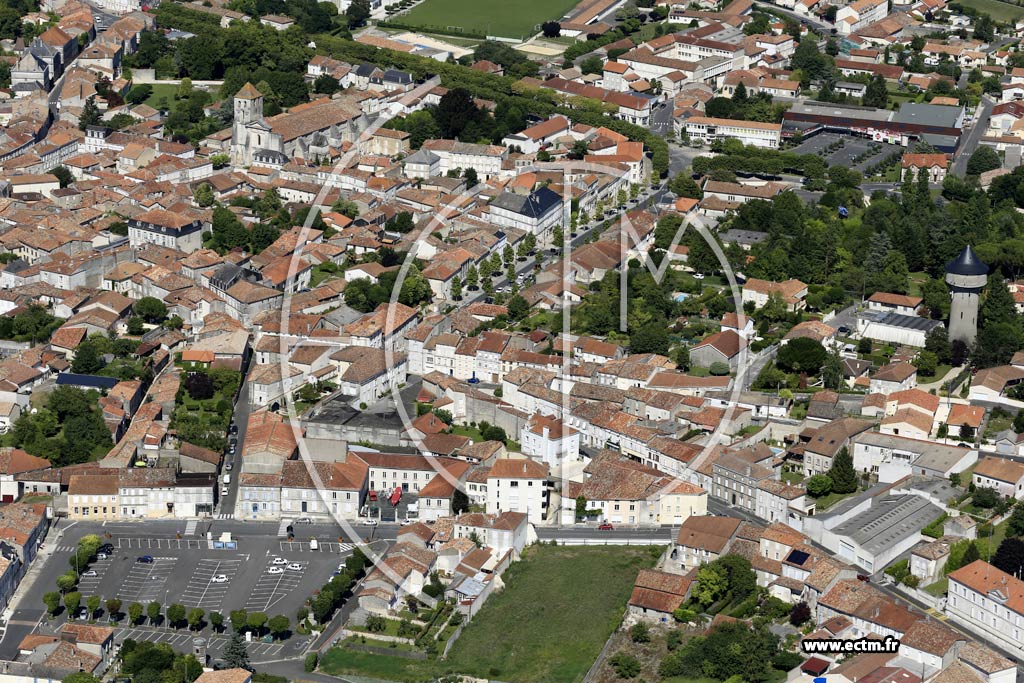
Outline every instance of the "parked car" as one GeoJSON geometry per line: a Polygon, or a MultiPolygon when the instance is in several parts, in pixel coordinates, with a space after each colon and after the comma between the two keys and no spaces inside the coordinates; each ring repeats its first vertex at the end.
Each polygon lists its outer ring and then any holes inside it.
{"type": "Polygon", "coordinates": [[[279,574],[283,574],[285,570],[281,567],[273,566],[267,569],[268,574],[274,575],[279,574]]]}
{"type": "Polygon", "coordinates": [[[230,491],[229,487],[225,486],[223,486],[221,490],[221,496],[225,496],[229,495],[230,491]]]}
{"type": "Polygon", "coordinates": [[[862,574],[857,574],[857,579],[864,582],[870,582],[870,578],[868,575],[862,574]]]}
{"type": "Polygon", "coordinates": [[[228,580],[228,576],[221,574],[211,577],[211,583],[226,583],[228,580]]]}
{"type": "Polygon", "coordinates": [[[100,546],[98,550],[105,553],[109,554],[113,553],[114,548],[112,544],[107,543],[100,546]]]}
{"type": "Polygon", "coordinates": [[[302,517],[295,520],[295,522],[299,524],[312,524],[313,522],[312,518],[308,517],[302,517]]]}
{"type": "Polygon", "coordinates": [[[377,520],[373,519],[368,519],[363,523],[367,526],[376,526],[377,524],[377,520]]]}
{"type": "Polygon", "coordinates": [[[612,524],[606,522],[599,525],[598,529],[604,531],[609,531],[614,530],[614,528],[612,524]]]}
{"type": "Polygon", "coordinates": [[[81,576],[86,577],[94,577],[98,575],[98,573],[94,570],[90,569],[82,573],[81,576]]]}
{"type": "Polygon", "coordinates": [[[232,463],[231,462],[227,462],[225,466],[226,471],[232,471],[233,467],[232,463]]]}
{"type": "Polygon", "coordinates": [[[272,565],[284,565],[288,564],[288,563],[287,559],[279,557],[275,557],[271,562],[272,565]]]}
{"type": "Polygon", "coordinates": [[[303,569],[303,565],[296,563],[290,563],[285,568],[291,571],[300,571],[303,569]]]}
{"type": "Polygon", "coordinates": [[[96,556],[97,560],[103,560],[108,559],[109,555],[106,553],[102,552],[98,552],[96,556]]]}
{"type": "Polygon", "coordinates": [[[136,562],[139,563],[151,564],[155,561],[153,556],[149,555],[138,556],[136,562]]]}
{"type": "Polygon", "coordinates": [[[407,518],[402,520],[401,525],[401,526],[405,526],[413,524],[417,520],[415,520],[407,518]]]}
{"type": "Polygon", "coordinates": [[[75,614],[75,619],[82,621],[88,620],[89,616],[87,608],[80,608],[75,614]]]}

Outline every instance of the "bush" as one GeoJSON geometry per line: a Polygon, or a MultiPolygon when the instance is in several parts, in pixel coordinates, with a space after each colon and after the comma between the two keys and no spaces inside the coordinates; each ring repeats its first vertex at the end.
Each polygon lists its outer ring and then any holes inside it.
{"type": "Polygon", "coordinates": [[[809,495],[816,498],[822,497],[831,493],[833,484],[832,480],[828,475],[818,474],[811,477],[806,484],[806,488],[809,495]]]}
{"type": "Polygon", "coordinates": [[[635,643],[647,643],[651,641],[650,629],[649,625],[643,621],[639,621],[630,628],[630,638],[635,643]]]}
{"type": "Polygon", "coordinates": [[[315,652],[311,652],[304,658],[304,671],[308,673],[315,671],[318,664],[318,654],[315,652]]]}
{"type": "Polygon", "coordinates": [[[995,507],[999,502],[999,496],[994,488],[986,487],[978,487],[975,491],[971,502],[977,507],[989,509],[995,507]]]}
{"type": "Polygon", "coordinates": [[[716,376],[725,376],[730,374],[730,369],[727,363],[715,361],[709,367],[710,374],[716,376]]]}
{"type": "Polygon", "coordinates": [[[623,652],[619,652],[609,660],[609,663],[620,678],[627,679],[635,678],[641,672],[641,666],[640,662],[636,657],[623,652]]]}
{"type": "Polygon", "coordinates": [[[803,662],[804,658],[798,653],[786,651],[782,651],[775,655],[772,661],[772,667],[782,671],[789,671],[797,667],[803,662]]]}

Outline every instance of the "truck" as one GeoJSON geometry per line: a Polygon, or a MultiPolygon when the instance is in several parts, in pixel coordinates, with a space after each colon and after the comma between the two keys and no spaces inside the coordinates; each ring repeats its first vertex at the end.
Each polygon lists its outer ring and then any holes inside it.
{"type": "Polygon", "coordinates": [[[227,473],[226,472],[223,476],[223,483],[226,485],[230,484],[231,479],[231,475],[227,473]]]}

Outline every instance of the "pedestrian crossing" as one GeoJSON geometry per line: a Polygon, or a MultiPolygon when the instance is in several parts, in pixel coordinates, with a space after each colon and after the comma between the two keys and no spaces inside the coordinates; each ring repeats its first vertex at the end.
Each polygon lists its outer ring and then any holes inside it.
{"type": "Polygon", "coordinates": [[[234,513],[220,513],[215,517],[218,519],[233,519],[234,517],[234,513]]]}
{"type": "Polygon", "coordinates": [[[69,545],[56,545],[54,552],[74,552],[77,547],[73,544],[69,545]]]}
{"type": "Polygon", "coordinates": [[[184,535],[189,536],[194,535],[196,531],[198,524],[197,520],[190,520],[187,524],[185,530],[184,535]]]}

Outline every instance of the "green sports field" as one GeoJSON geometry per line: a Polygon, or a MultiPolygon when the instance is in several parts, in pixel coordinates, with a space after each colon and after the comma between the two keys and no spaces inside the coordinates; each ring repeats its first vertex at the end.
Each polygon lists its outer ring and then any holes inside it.
{"type": "Polygon", "coordinates": [[[427,31],[455,35],[461,32],[520,39],[524,39],[536,33],[539,25],[546,21],[559,19],[577,4],[580,0],[425,0],[405,14],[392,17],[394,22],[427,31]]]}
{"type": "Polygon", "coordinates": [[[973,8],[980,12],[988,14],[995,20],[1001,22],[1008,22],[1015,21],[1024,15],[1024,8],[1016,5],[996,0],[958,0],[958,3],[964,6],[973,8]]]}

